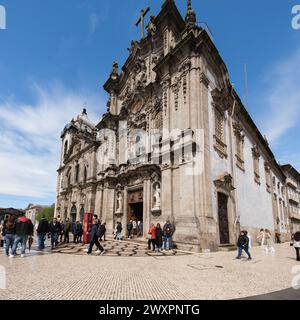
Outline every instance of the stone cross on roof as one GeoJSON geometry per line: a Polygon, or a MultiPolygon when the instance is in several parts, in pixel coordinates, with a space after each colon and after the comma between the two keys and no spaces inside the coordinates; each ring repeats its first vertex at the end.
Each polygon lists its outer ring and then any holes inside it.
{"type": "Polygon", "coordinates": [[[145,35],[145,30],[144,19],[146,15],[150,10],[150,7],[149,7],[145,10],[141,10],[141,15],[139,19],[136,23],[136,25],[137,27],[140,23],[141,25],[141,38],[143,39],[145,35]]]}

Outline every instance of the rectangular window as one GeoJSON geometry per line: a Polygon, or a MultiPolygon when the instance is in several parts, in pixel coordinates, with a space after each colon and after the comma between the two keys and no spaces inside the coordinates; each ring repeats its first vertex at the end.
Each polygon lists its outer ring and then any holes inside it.
{"type": "Polygon", "coordinates": [[[215,108],[215,128],[214,143],[214,147],[216,151],[217,151],[221,158],[227,157],[227,146],[225,140],[225,115],[221,113],[221,111],[217,108],[215,108]]]}
{"type": "Polygon", "coordinates": [[[252,149],[253,160],[254,174],[254,179],[257,184],[260,184],[260,170],[259,166],[260,164],[259,160],[260,158],[260,154],[259,150],[257,146],[254,146],[252,149]]]}

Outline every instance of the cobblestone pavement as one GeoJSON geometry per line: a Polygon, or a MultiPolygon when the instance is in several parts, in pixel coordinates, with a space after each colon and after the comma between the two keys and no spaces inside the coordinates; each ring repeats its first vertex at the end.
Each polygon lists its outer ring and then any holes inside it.
{"type": "Polygon", "coordinates": [[[224,252],[200,254],[190,254],[178,251],[176,255],[159,255],[149,256],[146,252],[146,244],[124,243],[119,244],[109,240],[105,245],[109,249],[107,255],[101,256],[87,256],[82,246],[61,247],[54,253],[47,249],[43,254],[33,251],[24,258],[17,257],[10,260],[0,251],[0,277],[4,270],[6,274],[6,290],[0,290],[0,299],[32,299],[63,300],[90,299],[94,300],[127,299],[174,300],[183,299],[187,300],[196,299],[232,299],[265,294],[291,288],[294,275],[292,271],[300,273],[300,263],[296,262],[294,249],[287,244],[277,245],[275,254],[267,254],[260,248],[253,248],[253,261],[235,260],[235,252],[224,252]],[[114,250],[119,253],[128,251],[130,253],[119,256],[114,250]]]}

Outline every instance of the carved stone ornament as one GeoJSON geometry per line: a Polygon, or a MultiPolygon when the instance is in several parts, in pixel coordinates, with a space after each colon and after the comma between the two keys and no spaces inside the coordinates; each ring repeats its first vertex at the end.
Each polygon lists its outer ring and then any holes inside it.
{"type": "Polygon", "coordinates": [[[218,192],[222,192],[229,196],[230,196],[232,191],[236,189],[235,188],[233,185],[233,180],[232,176],[228,173],[223,173],[216,181],[215,179],[214,183],[218,192]]]}

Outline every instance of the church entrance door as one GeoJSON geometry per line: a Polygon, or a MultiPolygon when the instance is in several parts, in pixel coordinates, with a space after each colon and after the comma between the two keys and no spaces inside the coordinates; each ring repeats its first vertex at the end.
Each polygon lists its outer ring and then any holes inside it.
{"type": "Polygon", "coordinates": [[[228,244],[230,243],[229,230],[228,211],[228,197],[222,193],[218,193],[218,212],[219,224],[220,244],[223,245],[228,244]]]}
{"type": "Polygon", "coordinates": [[[129,222],[131,220],[136,220],[136,222],[140,221],[143,222],[143,190],[136,190],[138,191],[130,192],[129,191],[128,198],[128,207],[127,222],[129,222]]]}

